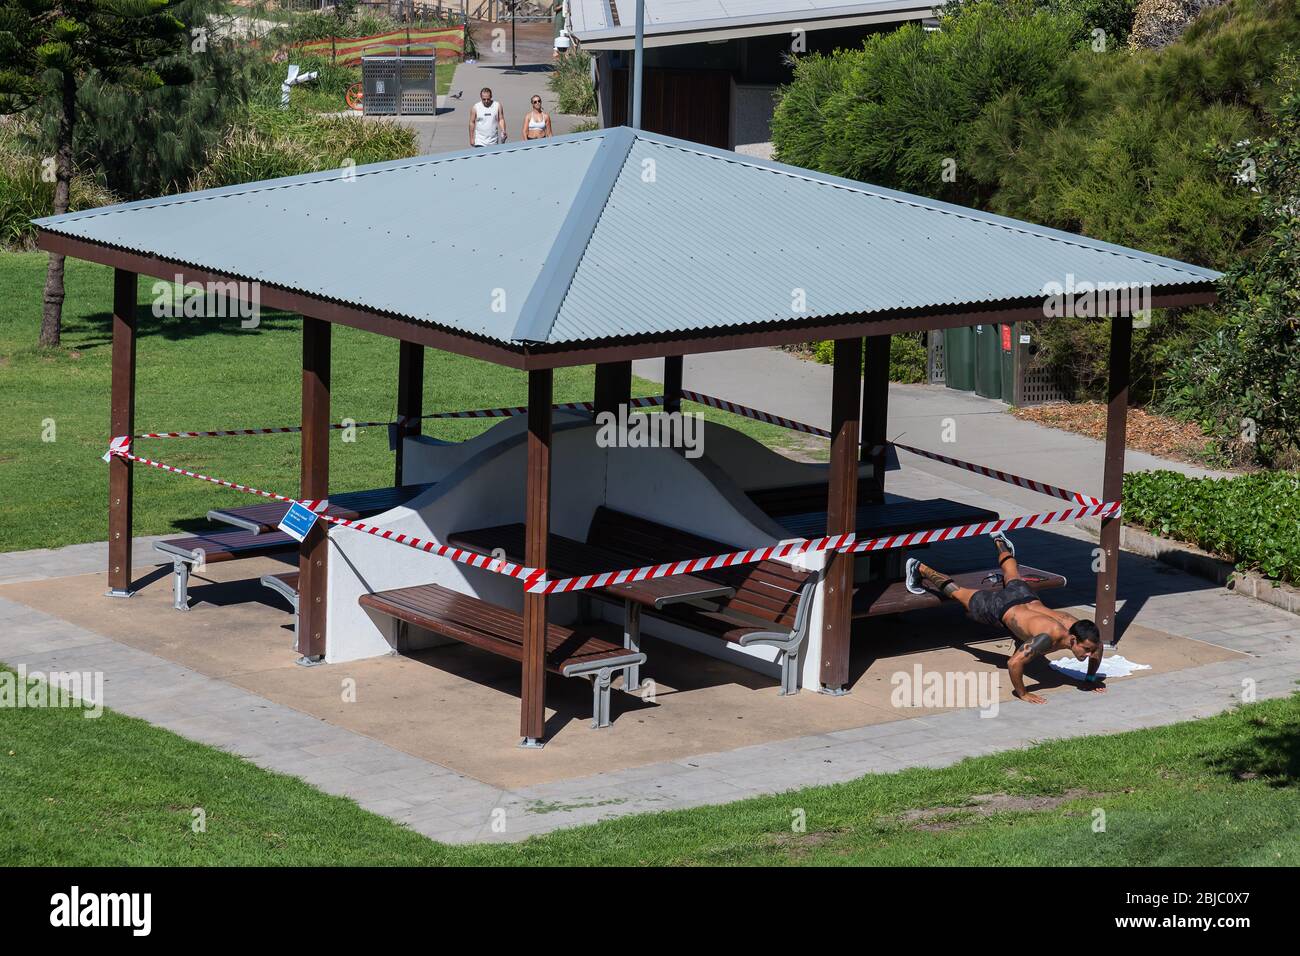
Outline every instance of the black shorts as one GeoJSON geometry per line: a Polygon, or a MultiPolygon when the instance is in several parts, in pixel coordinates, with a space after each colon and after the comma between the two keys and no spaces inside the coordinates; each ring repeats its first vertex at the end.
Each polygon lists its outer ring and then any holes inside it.
{"type": "Polygon", "coordinates": [[[1007,582],[1005,586],[977,591],[971,598],[967,610],[968,616],[974,621],[994,627],[1001,627],[1006,613],[1012,608],[1038,599],[1034,591],[1021,579],[1017,578],[1007,582]]]}

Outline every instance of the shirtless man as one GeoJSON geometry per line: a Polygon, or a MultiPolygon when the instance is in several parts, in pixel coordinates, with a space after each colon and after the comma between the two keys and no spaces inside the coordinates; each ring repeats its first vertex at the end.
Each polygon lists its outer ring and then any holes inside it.
{"type": "Polygon", "coordinates": [[[1018,645],[1007,664],[1016,698],[1035,704],[1047,703],[1042,696],[1026,691],[1023,678],[1025,667],[1033,660],[1053,651],[1068,649],[1078,660],[1089,659],[1088,670],[1084,683],[1086,690],[1105,691],[1098,672],[1102,657],[1102,644],[1096,623],[1045,606],[1021,578],[1013,547],[1004,533],[992,534],[1005,586],[979,590],[959,587],[947,576],[911,557],[906,564],[906,587],[913,593],[933,592],[961,603],[972,620],[996,627],[1006,626],[1018,645]]]}

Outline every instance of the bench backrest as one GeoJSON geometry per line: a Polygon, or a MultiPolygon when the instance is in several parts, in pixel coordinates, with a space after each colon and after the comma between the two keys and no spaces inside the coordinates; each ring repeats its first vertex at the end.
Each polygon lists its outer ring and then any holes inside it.
{"type": "MultiPolygon", "coordinates": [[[[793,631],[805,625],[812,601],[802,599],[811,593],[817,573],[798,570],[778,561],[768,560],[700,573],[701,577],[720,579],[735,588],[734,597],[717,600],[720,609],[735,617],[751,619],[793,631]]],[[[737,550],[735,546],[719,542],[647,519],[601,506],[596,509],[587,536],[588,544],[625,554],[641,565],[707,556],[737,550]]]]}

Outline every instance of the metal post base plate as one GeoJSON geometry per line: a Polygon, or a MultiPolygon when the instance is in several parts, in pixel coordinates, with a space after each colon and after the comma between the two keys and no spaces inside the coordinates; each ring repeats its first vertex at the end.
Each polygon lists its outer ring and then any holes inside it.
{"type": "Polygon", "coordinates": [[[520,742],[518,746],[524,749],[543,749],[545,745],[544,742],[536,738],[525,737],[520,742]]]}
{"type": "Polygon", "coordinates": [[[311,657],[305,655],[299,657],[295,663],[301,666],[309,667],[319,666],[325,664],[323,656],[311,657]]]}
{"type": "Polygon", "coordinates": [[[112,598],[128,598],[133,596],[135,592],[130,590],[121,591],[121,590],[111,589],[105,592],[105,596],[112,598]]]}
{"type": "Polygon", "coordinates": [[[844,687],[830,687],[823,684],[819,685],[818,692],[825,695],[835,697],[846,696],[848,693],[848,689],[844,687]]]}

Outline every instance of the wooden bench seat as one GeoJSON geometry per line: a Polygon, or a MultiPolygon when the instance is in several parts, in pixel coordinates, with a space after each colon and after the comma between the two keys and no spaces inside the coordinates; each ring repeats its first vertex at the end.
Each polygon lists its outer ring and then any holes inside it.
{"type": "MultiPolygon", "coordinates": [[[[946,602],[934,593],[912,594],[902,582],[874,582],[857,587],[852,604],[852,617],[857,618],[872,617],[934,607],[946,602]]],[[[1064,586],[1067,582],[1063,576],[1022,565],[1020,571],[1022,579],[1035,591],[1064,586]]],[[[1000,573],[995,569],[952,574],[953,581],[961,587],[978,589],[987,588],[1000,579],[993,578],[1000,573]]]]}
{"type": "MultiPolygon", "coordinates": [[[[776,647],[781,665],[781,695],[798,692],[799,652],[806,636],[818,574],[796,569],[780,561],[769,560],[693,573],[732,587],[734,594],[690,604],[675,604],[662,608],[645,608],[645,613],[738,646],[763,645],[776,647]]],[[[738,548],[650,520],[601,506],[596,509],[587,536],[589,543],[611,552],[626,553],[630,565],[644,565],[724,553],[738,548]]]]}
{"type": "Polygon", "coordinates": [[[188,580],[191,571],[212,564],[240,558],[277,555],[294,551],[299,546],[297,541],[284,532],[260,534],[244,530],[224,532],[207,533],[155,542],[154,548],[172,561],[174,570],[174,607],[179,610],[188,610],[188,580]]]}
{"type": "MultiPolygon", "coordinates": [[[[333,517],[354,520],[380,514],[406,503],[433,485],[429,484],[414,484],[340,493],[330,496],[326,513],[333,517]]],[[[273,533],[278,527],[290,506],[288,502],[270,501],[263,503],[236,508],[210,510],[207,514],[209,520],[234,526],[258,534],[273,533]]]]}
{"type": "MultiPolygon", "coordinates": [[[[404,628],[413,625],[515,661],[523,662],[523,617],[519,613],[437,585],[430,584],[362,595],[358,600],[362,606],[393,618],[400,628],[394,643],[399,649],[405,644],[404,628]]],[[[602,622],[567,627],[549,623],[546,635],[546,670],[567,677],[590,677],[593,683],[593,727],[609,727],[609,693],[614,673],[645,662],[645,655],[619,647],[620,629],[602,622]]]]}

